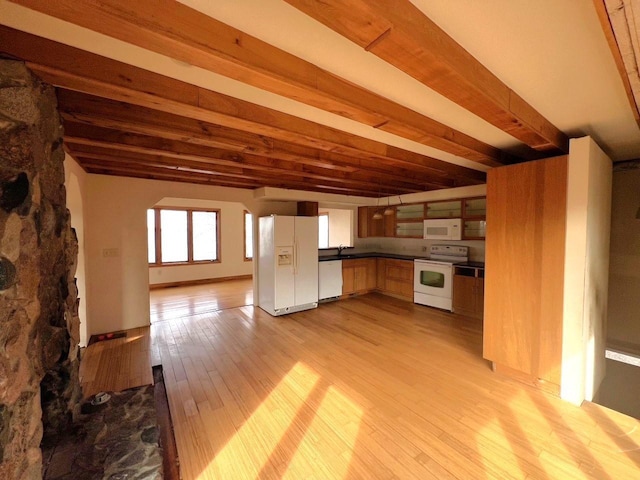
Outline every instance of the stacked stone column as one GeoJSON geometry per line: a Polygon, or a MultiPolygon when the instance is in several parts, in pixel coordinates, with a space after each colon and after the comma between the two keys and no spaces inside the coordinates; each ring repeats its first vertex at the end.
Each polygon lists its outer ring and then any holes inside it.
{"type": "Polygon", "coordinates": [[[0,478],[15,479],[41,478],[42,458],[40,446],[43,435],[53,435],[68,426],[80,396],[78,372],[79,362],[79,325],[75,279],[77,244],[66,206],[63,163],[62,132],[54,90],[31,74],[22,62],[0,59],[0,478]]]}

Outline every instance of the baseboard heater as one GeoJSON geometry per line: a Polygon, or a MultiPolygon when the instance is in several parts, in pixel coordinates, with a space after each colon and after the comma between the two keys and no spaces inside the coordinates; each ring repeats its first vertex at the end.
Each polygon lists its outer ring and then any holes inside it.
{"type": "Polygon", "coordinates": [[[612,349],[605,349],[605,357],[612,360],[635,366],[640,367],[640,355],[632,354],[630,353],[612,349]]]}

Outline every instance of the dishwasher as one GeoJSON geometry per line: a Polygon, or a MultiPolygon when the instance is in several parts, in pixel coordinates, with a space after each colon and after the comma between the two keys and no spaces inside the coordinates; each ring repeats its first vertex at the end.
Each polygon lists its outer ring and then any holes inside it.
{"type": "Polygon", "coordinates": [[[324,300],[341,296],[343,283],[342,280],[342,260],[332,260],[330,261],[323,261],[319,262],[319,277],[318,286],[319,290],[318,295],[318,300],[324,300]]]}

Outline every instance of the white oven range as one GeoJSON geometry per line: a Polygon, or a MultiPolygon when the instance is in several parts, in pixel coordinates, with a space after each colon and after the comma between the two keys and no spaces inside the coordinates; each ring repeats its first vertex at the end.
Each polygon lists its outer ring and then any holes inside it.
{"type": "Polygon", "coordinates": [[[432,245],[430,249],[430,254],[428,258],[418,258],[414,260],[414,303],[452,311],[452,299],[453,265],[468,262],[468,247],[464,246],[442,245],[432,245]]]}

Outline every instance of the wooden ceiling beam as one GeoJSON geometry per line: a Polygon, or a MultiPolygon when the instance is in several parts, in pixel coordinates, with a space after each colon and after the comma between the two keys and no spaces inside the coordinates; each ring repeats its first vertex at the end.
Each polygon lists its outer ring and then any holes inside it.
{"type": "Polygon", "coordinates": [[[271,150],[274,141],[267,136],[247,132],[157,110],[58,87],[57,96],[60,113],[68,121],[80,122],[101,127],[153,136],[240,152],[244,151],[261,152],[271,150]]]}
{"type": "Polygon", "coordinates": [[[4,26],[0,26],[0,51],[26,61],[28,67],[47,83],[63,88],[149,108],[277,139],[285,142],[370,161],[402,163],[409,169],[417,167],[446,175],[461,185],[487,182],[484,172],[460,166],[390,146],[240,100],[135,67],[4,26]]]}
{"type": "Polygon", "coordinates": [[[104,99],[82,93],[59,89],[58,94],[59,109],[69,132],[75,130],[78,136],[83,135],[78,124],[140,134],[216,148],[230,146],[229,150],[241,153],[257,154],[263,156],[341,172],[362,172],[370,174],[384,175],[385,180],[404,182],[408,179],[421,184],[425,189],[454,187],[472,183],[463,180],[455,182],[440,172],[416,167],[409,171],[399,162],[390,165],[373,160],[368,161],[299,146],[282,141],[238,131],[187,118],[156,111],[142,107],[104,99]]]}
{"type": "Polygon", "coordinates": [[[284,0],[288,3],[372,53],[403,71],[437,92],[536,150],[568,152],[568,138],[556,127],[483,65],[408,0],[327,0],[320,2],[313,0],[284,0]]]}
{"type": "Polygon", "coordinates": [[[498,149],[412,110],[336,76],[310,63],[240,31],[176,1],[131,0],[58,0],[54,2],[37,0],[10,0],[16,3],[89,29],[292,99],[470,160],[493,166],[503,164],[503,155],[498,149]]]}
{"type": "MultiPolygon", "coordinates": [[[[308,179],[293,179],[284,178],[280,175],[266,176],[244,181],[235,177],[198,171],[192,171],[181,165],[165,165],[130,157],[122,157],[117,155],[92,155],[78,150],[74,156],[88,173],[99,173],[123,176],[128,176],[183,181],[192,181],[199,184],[198,180],[206,180],[206,183],[237,188],[257,188],[265,186],[271,186],[290,189],[319,191],[323,192],[364,196],[377,196],[379,192],[370,188],[363,189],[348,187],[338,184],[317,183],[308,179]]],[[[393,190],[387,190],[388,194],[395,194],[393,190]]]]}
{"type": "MultiPolygon", "coordinates": [[[[630,77],[633,76],[638,86],[637,60],[633,54],[626,56],[630,64],[629,74],[627,70],[619,41],[616,35],[617,30],[614,27],[613,20],[609,11],[606,0],[592,0],[606,39],[613,57],[636,123],[640,126],[640,115],[639,104],[634,93],[634,88],[632,87],[630,77]]],[[[626,41],[630,51],[632,46],[631,36],[628,32],[626,22],[623,21],[618,23],[622,30],[627,29],[626,35],[626,40],[621,39],[622,43],[626,41]]],[[[624,13],[625,5],[617,3],[615,9],[612,10],[616,16],[624,18],[624,13]]],[[[640,89],[636,89],[636,93],[640,93],[640,89]]]]}
{"type": "MultiPolygon", "coordinates": [[[[331,171],[298,163],[268,158],[255,155],[227,151],[177,142],[90,127],[72,125],[66,125],[65,142],[76,152],[80,146],[98,147],[128,154],[142,154],[149,157],[173,159],[181,165],[213,171],[232,173],[236,175],[254,178],[258,175],[270,174],[284,176],[296,176],[338,184],[338,183],[366,188],[381,182],[381,178],[366,172],[351,173],[331,171]]],[[[386,185],[398,191],[409,193],[424,190],[424,182],[409,178],[402,182],[385,180],[386,185]]]]}

